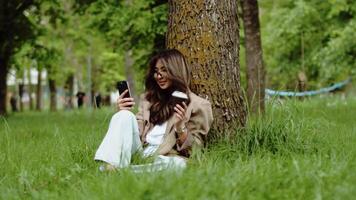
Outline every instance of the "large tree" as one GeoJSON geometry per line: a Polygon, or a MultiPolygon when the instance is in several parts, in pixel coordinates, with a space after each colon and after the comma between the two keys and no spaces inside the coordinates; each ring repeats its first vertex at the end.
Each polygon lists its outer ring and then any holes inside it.
{"type": "Polygon", "coordinates": [[[258,113],[264,112],[265,105],[264,101],[265,93],[265,72],[263,62],[263,56],[261,42],[261,38],[260,29],[258,4],[257,0],[239,0],[242,8],[242,12],[244,28],[246,56],[246,62],[247,90],[247,94],[249,109],[250,112],[260,114],[258,113]]]}
{"type": "Polygon", "coordinates": [[[246,121],[246,111],[243,99],[240,85],[239,62],[239,30],[237,10],[237,4],[235,0],[222,0],[218,1],[212,0],[201,0],[197,1],[189,0],[183,0],[177,1],[173,0],[169,0],[169,14],[167,40],[167,47],[179,49],[187,58],[191,65],[193,74],[192,86],[192,90],[201,96],[209,99],[213,106],[214,122],[214,129],[222,133],[236,126],[235,125],[244,126],[246,121]]]}
{"type": "Polygon", "coordinates": [[[33,30],[31,24],[28,19],[25,15],[24,11],[34,4],[34,0],[0,0],[0,115],[6,114],[7,75],[10,67],[10,58],[14,53],[24,42],[33,37],[33,30]]]}

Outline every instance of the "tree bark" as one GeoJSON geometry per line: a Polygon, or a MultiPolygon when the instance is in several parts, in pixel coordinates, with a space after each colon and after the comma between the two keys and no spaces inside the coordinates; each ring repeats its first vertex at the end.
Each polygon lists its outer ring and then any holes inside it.
{"type": "MultiPolygon", "coordinates": [[[[135,83],[133,73],[133,67],[134,61],[132,57],[132,51],[131,47],[127,47],[127,52],[126,50],[124,59],[125,65],[125,72],[126,76],[130,89],[131,96],[133,97],[137,104],[138,99],[136,95],[135,87],[135,83]]],[[[125,0],[126,6],[132,6],[133,1],[131,0],[125,0]]]]}
{"type": "Polygon", "coordinates": [[[0,115],[6,115],[7,91],[7,74],[10,67],[9,61],[15,50],[20,48],[24,41],[25,41],[32,37],[32,27],[26,18],[22,16],[24,10],[34,4],[34,0],[28,0],[24,1],[1,1],[0,4],[0,78],[0,115]]]}
{"type": "Polygon", "coordinates": [[[42,70],[38,68],[37,84],[36,95],[36,110],[40,111],[42,107],[42,70]]]}
{"type": "Polygon", "coordinates": [[[19,90],[19,99],[20,111],[23,112],[24,110],[24,105],[22,99],[23,99],[24,87],[24,81],[23,79],[19,85],[18,84],[19,90]]]}
{"type": "Polygon", "coordinates": [[[242,8],[243,22],[244,26],[246,54],[247,82],[247,93],[249,109],[251,113],[259,114],[264,112],[265,108],[265,104],[264,100],[265,94],[265,71],[263,63],[263,56],[261,42],[259,16],[258,4],[257,0],[240,0],[242,8]]]}
{"type": "Polygon", "coordinates": [[[56,85],[56,81],[54,79],[50,78],[48,79],[50,94],[50,111],[56,111],[57,109],[57,104],[56,91],[57,93],[56,85]]]}
{"type": "Polygon", "coordinates": [[[72,109],[74,108],[74,104],[73,103],[72,98],[74,94],[74,74],[70,74],[72,75],[69,75],[66,81],[66,88],[67,90],[65,96],[66,105],[66,109],[72,109]]]}
{"type": "Polygon", "coordinates": [[[31,68],[29,68],[27,72],[28,80],[28,86],[29,102],[29,109],[32,110],[33,110],[33,100],[32,96],[33,88],[32,83],[31,72],[31,68]]]}
{"type": "Polygon", "coordinates": [[[236,128],[236,125],[240,126],[244,126],[246,122],[246,110],[242,95],[240,84],[239,63],[239,30],[237,10],[237,4],[235,0],[178,0],[180,1],[169,0],[169,14],[167,40],[167,47],[177,49],[185,55],[192,68],[192,83],[191,87],[192,91],[209,100],[213,105],[214,123],[212,128],[222,134],[229,130],[236,128]]]}
{"type": "Polygon", "coordinates": [[[6,59],[0,55],[0,78],[1,76],[0,83],[0,116],[3,116],[7,114],[7,108],[6,110],[7,104],[7,78],[8,68],[6,59]]]}
{"type": "Polygon", "coordinates": [[[127,50],[125,54],[125,72],[127,80],[129,84],[131,95],[135,100],[136,101],[138,100],[137,95],[136,97],[135,84],[133,73],[133,64],[134,62],[132,56],[132,50],[127,50]]]}
{"type": "Polygon", "coordinates": [[[0,4],[0,116],[5,116],[7,113],[7,76],[9,67],[8,65],[8,61],[11,54],[11,46],[8,41],[9,41],[7,37],[6,36],[10,35],[7,33],[8,29],[8,18],[9,12],[7,7],[8,3],[6,1],[2,1],[0,4]]]}

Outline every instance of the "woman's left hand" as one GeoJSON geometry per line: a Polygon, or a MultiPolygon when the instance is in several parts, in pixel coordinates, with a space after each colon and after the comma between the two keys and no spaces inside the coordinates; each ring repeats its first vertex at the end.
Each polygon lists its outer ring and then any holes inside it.
{"type": "Polygon", "coordinates": [[[175,108],[174,106],[175,113],[175,117],[176,115],[177,120],[175,124],[175,128],[178,130],[180,130],[184,128],[185,128],[184,122],[185,124],[186,120],[185,114],[187,109],[187,106],[184,101],[182,104],[176,104],[175,108]]]}

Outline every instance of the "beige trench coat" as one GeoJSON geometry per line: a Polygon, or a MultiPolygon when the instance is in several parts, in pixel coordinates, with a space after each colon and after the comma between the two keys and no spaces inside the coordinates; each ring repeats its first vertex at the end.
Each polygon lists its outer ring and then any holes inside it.
{"type": "MultiPolygon", "coordinates": [[[[158,147],[157,153],[161,155],[174,154],[182,155],[186,157],[190,155],[192,146],[203,146],[205,138],[209,131],[211,124],[213,120],[212,110],[210,102],[198,96],[192,92],[189,92],[190,102],[187,108],[186,113],[186,122],[188,137],[181,146],[177,144],[177,135],[174,130],[175,115],[173,115],[168,121],[165,133],[162,144],[158,147]]],[[[150,103],[145,98],[144,93],[141,97],[140,102],[139,111],[136,115],[137,120],[139,128],[141,141],[144,143],[147,133],[155,126],[149,122],[150,112],[149,113],[150,103]]]]}

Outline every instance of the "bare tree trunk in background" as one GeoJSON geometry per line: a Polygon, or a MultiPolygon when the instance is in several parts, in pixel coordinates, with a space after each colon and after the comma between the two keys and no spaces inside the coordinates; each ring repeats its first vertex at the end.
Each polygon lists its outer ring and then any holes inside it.
{"type": "Polygon", "coordinates": [[[3,58],[1,54],[0,57],[0,75],[1,79],[0,84],[0,116],[6,115],[7,113],[6,106],[7,108],[7,77],[8,71],[7,60],[5,60],[5,55],[3,58]]]}
{"type": "MultiPolygon", "coordinates": [[[[54,77],[55,77],[56,73],[57,73],[52,65],[48,65],[46,66],[47,72],[47,77],[50,94],[50,111],[55,112],[53,111],[57,111],[57,90],[56,81],[54,77]]],[[[66,100],[66,95],[65,98],[66,100]]]]}
{"type": "MultiPolygon", "coordinates": [[[[79,70],[81,74],[79,65],[76,58],[73,55],[72,51],[73,41],[69,40],[71,41],[66,41],[66,44],[68,44],[64,50],[64,52],[65,60],[69,63],[74,67],[76,72],[72,73],[67,77],[65,85],[65,109],[73,109],[74,107],[73,100],[72,98],[74,94],[74,73],[78,72],[79,70]]],[[[68,6],[70,5],[68,4],[64,4],[68,6]]]]}
{"type": "MultiPolygon", "coordinates": [[[[135,87],[135,83],[133,73],[133,66],[134,62],[132,56],[132,49],[129,48],[125,53],[125,72],[127,80],[129,84],[131,95],[138,104],[138,99],[136,95],[135,87]]],[[[132,6],[133,1],[131,0],[125,0],[126,6],[132,6]]]]}
{"type": "Polygon", "coordinates": [[[65,107],[68,109],[73,109],[74,107],[74,106],[72,98],[74,94],[74,75],[72,74],[69,76],[68,77],[66,81],[66,87],[65,85],[67,92],[66,90],[65,99],[65,107]]]}
{"type": "Polygon", "coordinates": [[[299,92],[303,92],[306,91],[307,85],[307,77],[304,71],[299,71],[298,74],[298,90],[299,92]]]}
{"type": "MultiPolygon", "coordinates": [[[[5,36],[4,38],[2,34],[0,34],[0,42],[1,45],[6,44],[3,46],[1,46],[0,53],[0,116],[5,116],[7,113],[7,79],[8,71],[10,67],[10,60],[9,62],[13,49],[13,44],[11,40],[10,41],[4,42],[5,36]]],[[[4,33],[1,30],[5,30],[8,31],[6,26],[8,17],[8,15],[6,15],[7,11],[5,8],[5,6],[1,5],[0,8],[1,11],[5,11],[0,13],[1,20],[0,22],[0,26],[5,25],[4,29],[1,29],[4,27],[0,27],[0,32],[0,33],[4,33]],[[2,14],[4,13],[5,15],[2,14]]],[[[7,32],[8,35],[11,32],[7,32]]],[[[4,4],[6,4],[5,1],[4,4]]]]}
{"type": "Polygon", "coordinates": [[[132,50],[127,50],[125,54],[125,71],[127,79],[127,80],[129,84],[131,95],[135,100],[136,101],[138,101],[138,99],[136,95],[135,87],[135,83],[133,73],[133,64],[134,62],[132,58],[132,50]]]}
{"type": "Polygon", "coordinates": [[[33,88],[32,84],[31,71],[31,66],[27,71],[28,82],[28,86],[29,102],[29,109],[32,110],[33,110],[33,100],[32,96],[33,88]]]}
{"type": "Polygon", "coordinates": [[[169,17],[168,21],[167,48],[175,48],[182,52],[187,58],[192,68],[192,82],[191,89],[201,96],[209,99],[213,106],[214,122],[213,129],[218,131],[221,135],[237,126],[244,126],[246,122],[246,110],[242,95],[240,84],[239,63],[239,27],[237,11],[237,4],[235,0],[195,0],[181,0],[177,1],[173,0],[169,0],[169,17]]]}
{"type": "Polygon", "coordinates": [[[88,100],[87,104],[90,110],[93,104],[93,98],[92,81],[92,62],[91,47],[91,43],[90,41],[89,54],[87,56],[87,81],[86,79],[87,85],[86,83],[87,88],[87,92],[88,100]]]}
{"type": "Polygon", "coordinates": [[[24,81],[23,78],[21,82],[18,86],[19,90],[19,99],[20,111],[23,112],[24,110],[24,105],[22,99],[23,99],[24,87],[24,81]]]}
{"type": "MultiPolygon", "coordinates": [[[[303,92],[307,90],[307,77],[305,72],[303,71],[299,71],[298,74],[297,78],[298,80],[298,86],[297,84],[298,90],[299,92],[303,92]]],[[[303,96],[298,97],[299,100],[304,100],[305,97],[303,96]]]]}
{"type": "Polygon", "coordinates": [[[57,91],[56,86],[56,81],[54,79],[50,78],[48,79],[50,94],[50,111],[56,111],[57,109],[57,99],[56,95],[57,91]]]}
{"type": "Polygon", "coordinates": [[[263,63],[263,55],[261,43],[259,16],[258,4],[257,0],[240,0],[242,9],[243,20],[244,28],[246,49],[247,87],[247,91],[248,103],[250,112],[257,114],[263,113],[265,109],[265,104],[264,100],[265,96],[265,71],[263,63]]]}
{"type": "Polygon", "coordinates": [[[38,68],[37,84],[36,95],[36,110],[40,111],[41,110],[42,102],[42,69],[38,68]]]}

